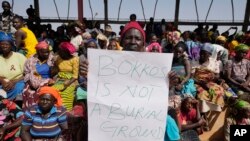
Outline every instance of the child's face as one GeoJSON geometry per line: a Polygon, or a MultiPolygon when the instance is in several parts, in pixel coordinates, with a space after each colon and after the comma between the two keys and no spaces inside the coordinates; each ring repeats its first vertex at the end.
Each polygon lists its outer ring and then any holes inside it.
{"type": "Polygon", "coordinates": [[[157,40],[158,40],[156,36],[152,36],[151,39],[152,44],[153,42],[157,42],[157,40]]]}
{"type": "Polygon", "coordinates": [[[180,47],[176,47],[176,49],[174,51],[174,57],[177,58],[181,58],[183,56],[184,50],[180,47]]]}
{"type": "Polygon", "coordinates": [[[175,77],[177,78],[174,78],[173,82],[175,85],[179,83],[180,82],[180,78],[179,77],[175,77]]]}
{"type": "Polygon", "coordinates": [[[152,50],[152,52],[160,52],[158,48],[155,46],[154,46],[152,50]]]}
{"type": "Polygon", "coordinates": [[[185,100],[184,106],[185,110],[190,111],[193,107],[192,103],[193,105],[193,103],[191,98],[187,98],[186,102],[185,100]]]}

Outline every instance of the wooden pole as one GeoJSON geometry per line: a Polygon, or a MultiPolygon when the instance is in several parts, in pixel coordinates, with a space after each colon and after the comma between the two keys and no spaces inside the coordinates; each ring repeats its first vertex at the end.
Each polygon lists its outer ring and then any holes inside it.
{"type": "Polygon", "coordinates": [[[39,0],[34,0],[34,6],[36,17],[40,17],[40,11],[39,8],[40,10],[39,5],[39,0]]]}
{"type": "Polygon", "coordinates": [[[178,29],[179,15],[179,14],[180,0],[176,0],[175,12],[175,16],[174,23],[175,27],[178,29]]]}
{"type": "Polygon", "coordinates": [[[78,0],[78,20],[81,22],[83,22],[83,0],[78,0]]]}
{"type": "Polygon", "coordinates": [[[105,28],[108,24],[108,0],[104,0],[104,22],[105,28]]]}
{"type": "Polygon", "coordinates": [[[247,31],[249,23],[250,13],[250,0],[247,0],[245,12],[244,23],[242,27],[242,31],[245,32],[247,31]]]}

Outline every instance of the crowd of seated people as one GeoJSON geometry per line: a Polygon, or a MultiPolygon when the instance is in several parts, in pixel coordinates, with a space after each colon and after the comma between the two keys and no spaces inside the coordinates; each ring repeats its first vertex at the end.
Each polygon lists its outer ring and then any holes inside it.
{"type": "Polygon", "coordinates": [[[37,140],[87,140],[87,71],[88,66],[87,49],[90,48],[107,50],[126,51],[145,51],[149,53],[174,53],[172,65],[171,74],[169,78],[172,82],[170,86],[168,114],[166,118],[167,122],[165,140],[199,140],[199,135],[211,129],[209,118],[206,116],[212,111],[219,113],[230,104],[229,113],[225,120],[225,137],[227,140],[230,132],[229,125],[237,124],[250,125],[249,121],[250,117],[248,113],[250,109],[249,99],[241,97],[247,97],[250,93],[250,31],[244,32],[236,32],[232,35],[218,33],[216,24],[211,30],[202,27],[201,25],[193,31],[180,31],[171,23],[162,22],[159,26],[152,21],[146,27],[135,19],[126,24],[118,37],[112,30],[111,26],[107,26],[104,30],[97,27],[90,26],[92,22],[85,19],[84,22],[77,21],[58,27],[56,32],[45,26],[47,25],[41,25],[41,31],[33,31],[28,28],[22,17],[15,15],[12,22],[17,31],[12,34],[0,30],[0,66],[5,66],[0,69],[0,98],[1,102],[0,131],[0,139],[6,140],[10,139],[37,140]],[[44,127],[40,120],[51,121],[47,128],[54,127],[47,131],[38,126],[44,127]],[[2,120],[2,118],[10,116],[5,114],[4,110],[8,110],[13,117],[7,120],[2,120]],[[45,33],[47,38],[41,38],[45,33]],[[156,29],[164,27],[164,30],[156,29]],[[138,31],[133,33],[131,29],[138,31]],[[132,40],[133,36],[139,36],[132,40]]]}

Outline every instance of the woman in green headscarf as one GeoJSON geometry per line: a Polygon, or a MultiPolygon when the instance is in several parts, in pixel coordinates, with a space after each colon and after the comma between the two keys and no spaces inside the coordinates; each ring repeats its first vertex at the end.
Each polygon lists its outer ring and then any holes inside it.
{"type": "Polygon", "coordinates": [[[250,125],[250,104],[246,101],[240,99],[230,98],[228,103],[230,103],[229,108],[229,115],[225,117],[227,117],[225,121],[224,128],[225,141],[229,141],[230,135],[230,125],[250,125]]]}
{"type": "Polygon", "coordinates": [[[228,61],[226,66],[226,70],[227,78],[229,82],[229,84],[235,92],[240,90],[248,92],[250,92],[250,61],[246,59],[245,58],[249,50],[249,46],[248,46],[244,44],[239,44],[239,45],[235,47],[236,55],[233,59],[228,61]]]}

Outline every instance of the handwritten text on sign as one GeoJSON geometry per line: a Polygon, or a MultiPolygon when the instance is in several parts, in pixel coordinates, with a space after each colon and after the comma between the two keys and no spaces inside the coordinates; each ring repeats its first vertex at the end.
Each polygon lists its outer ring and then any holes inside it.
{"type": "Polygon", "coordinates": [[[127,141],[140,140],[147,141],[158,140],[162,141],[164,137],[168,102],[168,94],[167,75],[171,68],[172,54],[144,53],[120,51],[109,51],[93,49],[88,49],[89,70],[88,75],[88,110],[89,132],[89,141],[101,141],[99,140],[107,141],[127,141]]]}

